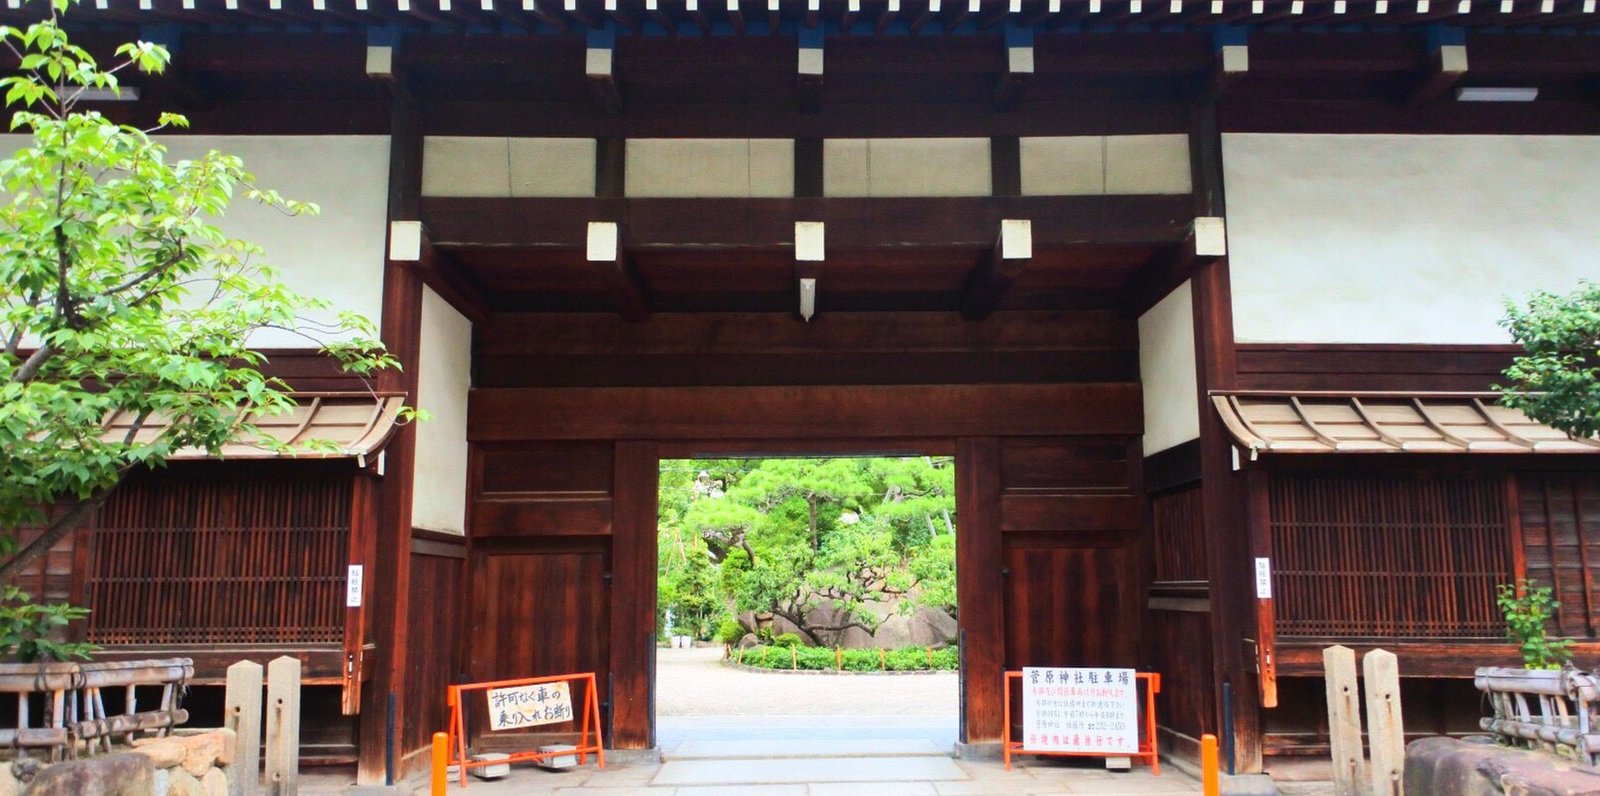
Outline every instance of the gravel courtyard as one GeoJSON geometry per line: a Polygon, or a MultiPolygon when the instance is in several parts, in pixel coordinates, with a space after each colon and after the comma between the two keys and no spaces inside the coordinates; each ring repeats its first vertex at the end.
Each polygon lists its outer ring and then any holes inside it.
{"type": "Polygon", "coordinates": [[[953,729],[958,711],[958,675],[953,672],[891,674],[848,674],[757,672],[723,665],[721,648],[658,649],[656,712],[661,717],[718,716],[896,716],[938,718],[948,717],[953,729]]]}

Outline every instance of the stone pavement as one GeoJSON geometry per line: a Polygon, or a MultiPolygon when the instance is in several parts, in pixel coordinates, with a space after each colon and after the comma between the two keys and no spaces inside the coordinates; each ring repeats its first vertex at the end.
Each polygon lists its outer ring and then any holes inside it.
{"type": "MultiPolygon", "coordinates": [[[[953,674],[857,675],[751,672],[721,666],[719,649],[671,650],[658,650],[657,733],[661,760],[641,760],[639,755],[611,756],[602,771],[592,761],[580,769],[553,772],[526,766],[515,767],[509,777],[494,782],[470,778],[466,789],[451,781],[447,792],[461,796],[968,796],[1099,794],[1154,796],[1201,793],[1198,781],[1176,767],[1164,764],[1158,777],[1142,766],[1130,771],[1108,771],[1101,760],[1019,757],[1008,772],[1000,761],[955,760],[951,753],[956,739],[958,678],[953,674]]],[[[333,776],[318,782],[303,778],[302,794],[337,794],[347,785],[333,776]]],[[[417,794],[428,794],[425,778],[409,782],[417,794]]]]}

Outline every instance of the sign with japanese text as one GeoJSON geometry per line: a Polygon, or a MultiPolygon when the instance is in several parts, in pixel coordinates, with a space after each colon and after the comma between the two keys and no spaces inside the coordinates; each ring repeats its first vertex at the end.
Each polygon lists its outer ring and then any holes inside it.
{"type": "Polygon", "coordinates": [[[1023,751],[1130,755],[1139,753],[1137,706],[1137,678],[1134,669],[1025,667],[1022,671],[1023,751]]]}
{"type": "Polygon", "coordinates": [[[567,721],[574,717],[571,705],[569,684],[564,682],[486,690],[491,731],[515,729],[567,721]]]}

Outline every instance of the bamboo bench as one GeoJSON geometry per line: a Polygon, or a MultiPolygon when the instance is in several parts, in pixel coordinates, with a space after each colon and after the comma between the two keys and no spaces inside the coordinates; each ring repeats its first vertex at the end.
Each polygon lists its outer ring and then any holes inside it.
{"type": "Polygon", "coordinates": [[[1533,670],[1505,667],[1481,667],[1475,671],[1475,686],[1489,697],[1495,715],[1480,719],[1480,726],[1508,745],[1540,749],[1557,754],[1568,753],[1593,766],[1600,751],[1600,733],[1595,732],[1600,715],[1600,680],[1590,673],[1569,668],[1560,670],[1533,670]]]}

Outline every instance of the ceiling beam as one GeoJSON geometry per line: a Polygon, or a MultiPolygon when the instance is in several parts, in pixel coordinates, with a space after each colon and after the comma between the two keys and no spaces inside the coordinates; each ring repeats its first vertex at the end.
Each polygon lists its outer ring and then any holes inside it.
{"type": "Polygon", "coordinates": [[[964,320],[976,321],[985,319],[997,308],[1016,280],[1031,262],[1033,254],[1032,226],[1029,220],[1005,219],[1000,221],[998,234],[994,244],[968,278],[962,300],[961,314],[964,320]]]}
{"type": "Polygon", "coordinates": [[[485,322],[489,316],[488,303],[479,284],[463,270],[452,265],[450,255],[435,248],[420,221],[394,221],[390,223],[389,260],[415,271],[424,283],[460,313],[474,323],[485,322]]]}
{"type": "Polygon", "coordinates": [[[1468,60],[1465,33],[1462,29],[1434,26],[1429,28],[1427,37],[1428,49],[1428,63],[1404,102],[1408,108],[1418,108],[1446,98],[1468,72],[1468,60]]]}
{"type": "Polygon", "coordinates": [[[636,266],[622,245],[619,225],[614,222],[600,222],[591,221],[588,225],[586,260],[605,285],[613,305],[624,320],[637,323],[647,320],[651,313],[647,292],[636,266]]]}
{"type": "Polygon", "coordinates": [[[939,15],[941,7],[941,0],[926,0],[927,5],[923,12],[916,17],[910,24],[910,32],[913,34],[919,33],[926,25],[939,15]]]}
{"type": "Polygon", "coordinates": [[[794,254],[798,296],[798,314],[808,323],[814,315],[819,280],[825,263],[825,221],[796,221],[794,227],[794,254]]]}
{"type": "Polygon", "coordinates": [[[821,26],[804,28],[800,31],[797,67],[796,97],[800,112],[808,114],[820,113],[821,107],[821,98],[824,73],[824,31],[821,26]]]}
{"type": "Polygon", "coordinates": [[[622,99],[620,88],[614,74],[615,64],[615,30],[609,24],[599,28],[589,29],[586,33],[585,70],[594,104],[601,111],[612,114],[621,113],[622,99]]]}
{"type": "Polygon", "coordinates": [[[880,13],[875,25],[875,34],[881,35],[894,21],[900,12],[901,4],[901,0],[887,0],[884,11],[880,13]]]}
{"type": "Polygon", "coordinates": [[[1124,285],[1121,303],[1129,317],[1140,317],[1175,288],[1187,281],[1195,271],[1227,254],[1225,220],[1219,217],[1199,217],[1194,219],[1185,238],[1181,241],[1161,249],[1124,285]]]}
{"type": "Polygon", "coordinates": [[[1000,75],[993,102],[995,111],[1009,111],[1014,109],[1025,85],[1035,72],[1034,32],[1032,28],[1021,27],[1008,20],[1004,27],[1004,40],[1006,51],[1006,72],[1000,75]]]}

